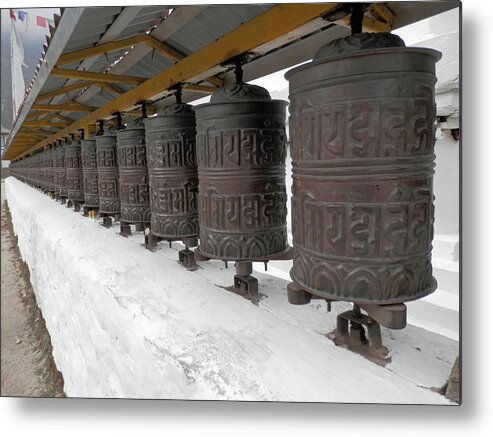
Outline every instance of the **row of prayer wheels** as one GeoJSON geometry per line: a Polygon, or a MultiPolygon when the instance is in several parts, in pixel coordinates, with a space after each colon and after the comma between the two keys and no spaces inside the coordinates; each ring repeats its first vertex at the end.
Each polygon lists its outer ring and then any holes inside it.
{"type": "Polygon", "coordinates": [[[285,126],[287,101],[272,100],[265,88],[243,83],[241,65],[236,61],[236,82],[215,91],[209,103],[195,107],[182,103],[179,90],[176,103],[162,108],[155,117],[136,119],[124,126],[103,129],[91,139],[75,140],[11,164],[12,174],[57,196],[99,210],[100,216],[119,215],[121,226],[137,225],[149,228],[146,242],[151,249],[161,240],[183,240],[187,249],[198,245],[197,258],[237,262],[236,288],[257,293],[257,283],[251,276],[251,262],[293,258],[288,296],[291,303],[304,304],[313,299],[353,302],[354,310],[338,319],[337,339],[351,336],[346,323],[365,325],[377,350],[379,333],[372,330],[376,323],[399,330],[407,322],[404,302],[425,296],[436,289],[431,266],[433,227],[434,122],[436,117],[434,97],[435,65],[441,54],[430,49],[406,48],[402,40],[393,34],[356,34],[333,41],[319,50],[312,62],[288,71],[290,110],[290,152],[293,168],[291,193],[293,249],[287,243],[285,164],[287,156],[285,126]]]}

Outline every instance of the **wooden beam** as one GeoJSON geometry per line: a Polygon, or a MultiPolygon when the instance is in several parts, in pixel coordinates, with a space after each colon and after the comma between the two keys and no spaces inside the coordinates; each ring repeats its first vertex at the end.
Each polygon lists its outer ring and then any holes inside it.
{"type": "MultiPolygon", "coordinates": [[[[176,62],[180,61],[186,57],[186,56],[173,49],[164,43],[149,35],[143,35],[145,38],[145,43],[150,47],[154,49],[159,52],[163,56],[176,62]]],[[[221,87],[224,85],[224,81],[214,76],[212,76],[206,80],[217,87],[221,87]]]]}
{"type": "Polygon", "coordinates": [[[143,35],[138,35],[127,38],[113,41],[87,48],[67,53],[59,57],[57,65],[63,65],[72,63],[92,57],[111,52],[116,51],[133,46],[137,44],[144,43],[143,35]]]}
{"type": "Polygon", "coordinates": [[[56,118],[67,122],[71,124],[72,123],[76,120],[74,120],[68,117],[64,116],[60,114],[55,114],[51,117],[56,118]]]}
{"type": "Polygon", "coordinates": [[[339,3],[310,3],[305,4],[277,4],[263,13],[199,50],[193,53],[162,72],[146,81],[112,101],[30,148],[24,153],[29,153],[51,142],[75,132],[88,124],[93,124],[99,119],[110,118],[111,114],[118,111],[122,112],[135,106],[137,102],[149,100],[166,92],[174,85],[194,78],[205,79],[208,71],[212,70],[232,57],[251,51],[286,35],[307,24],[313,20],[334,9],[339,3]]]}
{"type": "Polygon", "coordinates": [[[94,83],[90,81],[84,81],[80,82],[60,88],[56,90],[39,95],[34,102],[38,102],[55,97],[59,95],[67,94],[67,93],[78,89],[85,88],[90,86],[94,83]]]}
{"type": "Polygon", "coordinates": [[[174,49],[170,47],[166,44],[149,35],[145,34],[142,36],[145,43],[150,47],[154,49],[164,57],[173,61],[177,62],[184,58],[185,56],[174,49]]]}
{"type": "Polygon", "coordinates": [[[136,77],[133,76],[117,75],[95,72],[74,70],[67,69],[63,69],[55,67],[51,72],[52,76],[71,78],[85,80],[90,80],[100,82],[123,83],[130,83],[139,84],[147,80],[146,78],[136,77]]]}
{"type": "Polygon", "coordinates": [[[192,85],[188,85],[184,86],[184,90],[192,91],[206,94],[210,94],[214,92],[217,88],[203,85],[191,84],[192,85]]]}
{"type": "Polygon", "coordinates": [[[123,91],[118,88],[117,88],[109,83],[103,82],[96,82],[95,81],[94,86],[104,87],[103,88],[116,95],[120,95],[124,94],[124,91],[123,91]]]}
{"type": "Polygon", "coordinates": [[[64,122],[54,122],[44,121],[39,120],[41,121],[27,121],[23,123],[23,126],[30,127],[37,127],[37,126],[49,128],[51,127],[56,128],[62,128],[67,126],[68,124],[64,122]]]}
{"type": "MultiPolygon", "coordinates": [[[[384,23],[376,20],[372,18],[365,16],[363,20],[363,32],[391,32],[391,27],[388,23],[384,23]]],[[[350,18],[351,17],[347,16],[335,22],[335,23],[344,27],[351,28],[350,22],[350,18]]]]}
{"type": "Polygon", "coordinates": [[[32,108],[39,111],[52,112],[62,111],[67,112],[91,112],[96,108],[77,104],[79,105],[71,104],[45,105],[43,104],[33,104],[32,108]]]}

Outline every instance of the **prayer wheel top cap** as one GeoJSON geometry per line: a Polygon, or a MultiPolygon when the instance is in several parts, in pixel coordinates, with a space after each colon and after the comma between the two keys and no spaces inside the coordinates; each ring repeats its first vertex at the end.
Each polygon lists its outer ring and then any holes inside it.
{"type": "Polygon", "coordinates": [[[123,130],[127,131],[134,130],[139,130],[144,129],[144,122],[145,118],[141,117],[137,117],[128,122],[128,123],[125,129],[123,130]]]}
{"type": "Polygon", "coordinates": [[[316,53],[313,59],[315,61],[353,53],[368,50],[372,50],[386,48],[402,48],[406,47],[404,42],[399,36],[389,33],[383,32],[381,33],[360,33],[341,38],[336,39],[321,47],[316,53]]]}
{"type": "Polygon", "coordinates": [[[116,131],[114,127],[112,126],[108,127],[105,127],[102,136],[116,136],[116,131]]]}
{"type": "Polygon", "coordinates": [[[193,106],[187,104],[181,103],[176,103],[167,105],[160,109],[157,113],[157,117],[166,116],[188,116],[195,117],[195,112],[193,106]]]}
{"type": "Polygon", "coordinates": [[[259,86],[245,83],[233,83],[225,86],[215,91],[211,97],[210,103],[224,103],[248,101],[271,101],[271,97],[269,93],[266,89],[259,86]]]}

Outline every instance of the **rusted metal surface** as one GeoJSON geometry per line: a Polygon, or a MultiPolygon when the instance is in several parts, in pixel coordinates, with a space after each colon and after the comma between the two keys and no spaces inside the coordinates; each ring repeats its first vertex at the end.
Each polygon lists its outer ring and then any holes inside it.
{"type": "Polygon", "coordinates": [[[109,214],[120,214],[119,175],[118,163],[116,145],[116,131],[112,128],[106,128],[102,134],[95,137],[96,145],[98,180],[99,208],[100,213],[109,214]]]}
{"type": "Polygon", "coordinates": [[[65,157],[65,164],[67,171],[67,191],[68,199],[72,202],[82,203],[84,201],[83,180],[81,157],[81,144],[79,140],[74,139],[63,146],[66,152],[65,157]]]}
{"type": "Polygon", "coordinates": [[[126,128],[117,131],[117,149],[120,185],[121,217],[121,222],[126,223],[149,223],[151,218],[150,204],[149,199],[149,184],[145,140],[145,130],[142,118],[137,118],[128,124],[126,128]]]}
{"type": "Polygon", "coordinates": [[[430,49],[406,48],[387,34],[359,34],[333,42],[319,51],[313,62],[296,68],[287,73],[290,93],[290,150],[293,161],[292,216],[294,259],[291,277],[299,289],[329,299],[378,304],[396,303],[416,299],[435,291],[436,282],[432,275],[431,258],[433,231],[433,189],[435,104],[434,99],[435,65],[440,53],[430,49]]]}
{"type": "Polygon", "coordinates": [[[209,104],[196,106],[197,130],[197,153],[199,176],[199,210],[200,240],[199,253],[206,257],[225,260],[248,261],[272,258],[287,251],[286,216],[285,162],[286,156],[285,113],[286,102],[270,99],[268,92],[262,88],[242,83],[227,86],[214,93],[209,104]]]}
{"type": "Polygon", "coordinates": [[[192,106],[180,103],[165,106],[155,117],[144,120],[145,127],[151,215],[150,224],[150,232],[154,235],[170,241],[191,237],[198,237],[199,231],[197,204],[198,178],[195,148],[195,114],[192,106]]]}
{"type": "Polygon", "coordinates": [[[98,174],[96,150],[96,141],[93,139],[83,139],[81,142],[81,154],[83,178],[84,202],[85,207],[95,208],[99,207],[98,174]]]}

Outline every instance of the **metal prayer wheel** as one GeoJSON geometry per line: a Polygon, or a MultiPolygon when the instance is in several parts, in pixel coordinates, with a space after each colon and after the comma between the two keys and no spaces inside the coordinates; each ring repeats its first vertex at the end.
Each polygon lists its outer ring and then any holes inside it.
{"type": "Polygon", "coordinates": [[[83,177],[84,201],[84,206],[87,208],[95,208],[99,207],[98,175],[96,145],[96,141],[93,139],[81,139],[81,157],[83,177]]]}
{"type": "Polygon", "coordinates": [[[59,175],[59,149],[55,147],[55,148],[52,149],[53,159],[53,173],[54,189],[55,197],[57,198],[59,194],[60,190],[59,175]]]}
{"type": "Polygon", "coordinates": [[[195,114],[192,106],[180,102],[161,108],[157,115],[144,121],[145,126],[147,158],[149,177],[150,203],[151,216],[150,223],[150,233],[154,236],[170,241],[179,240],[184,240],[191,245],[197,246],[199,230],[197,204],[198,179],[195,148],[195,114]]]}
{"type": "Polygon", "coordinates": [[[436,290],[436,281],[432,275],[431,257],[433,230],[434,123],[436,114],[434,96],[435,64],[440,58],[440,52],[422,48],[406,48],[402,40],[393,34],[358,34],[331,42],[318,51],[313,61],[288,72],[290,100],[290,150],[293,161],[292,216],[294,259],[290,274],[293,281],[291,298],[296,302],[297,292],[303,290],[311,295],[329,300],[341,300],[364,304],[396,304],[422,297],[436,290]]]}
{"type": "Polygon", "coordinates": [[[64,146],[66,152],[65,157],[65,164],[67,171],[67,190],[68,200],[77,205],[84,202],[83,179],[81,157],[81,142],[77,139],[73,139],[64,146]]]}
{"type": "Polygon", "coordinates": [[[65,164],[65,158],[66,150],[64,144],[60,144],[56,149],[58,160],[57,159],[58,167],[57,165],[58,171],[58,184],[59,184],[56,188],[56,195],[62,199],[62,202],[66,198],[68,193],[67,190],[67,172],[65,164]]]}
{"type": "Polygon", "coordinates": [[[199,253],[209,258],[236,261],[238,276],[248,276],[251,271],[251,262],[272,259],[281,256],[287,251],[285,167],[286,151],[285,119],[287,102],[271,99],[268,91],[260,87],[243,83],[241,77],[241,70],[237,65],[236,73],[237,83],[226,86],[213,94],[210,103],[196,106],[197,132],[197,152],[199,179],[199,210],[200,240],[199,253]],[[238,269],[241,262],[246,262],[246,270],[240,273],[238,269]]]}
{"type": "Polygon", "coordinates": [[[265,259],[281,254],[287,249],[286,216],[285,164],[286,154],[285,117],[286,102],[270,99],[268,92],[262,88],[244,84],[235,84],[214,93],[209,104],[196,106],[197,128],[197,148],[199,179],[200,252],[208,257],[225,260],[248,261],[265,259]]]}
{"type": "Polygon", "coordinates": [[[143,122],[143,118],[137,118],[128,123],[126,128],[117,131],[117,150],[120,181],[121,219],[121,224],[149,223],[151,218],[149,198],[149,189],[145,139],[145,130],[143,122]]]}
{"type": "Polygon", "coordinates": [[[119,176],[118,162],[117,158],[116,141],[116,131],[112,128],[105,128],[103,133],[95,136],[97,161],[98,181],[99,207],[99,213],[111,215],[120,214],[119,176]]]}
{"type": "Polygon", "coordinates": [[[54,192],[54,178],[53,155],[53,151],[50,149],[45,151],[45,157],[46,155],[45,161],[46,183],[46,188],[48,192],[54,192]]]}
{"type": "Polygon", "coordinates": [[[35,157],[33,161],[34,161],[34,169],[35,167],[34,176],[34,183],[37,188],[42,188],[42,175],[41,160],[41,156],[39,152],[39,151],[34,155],[35,157]]]}

